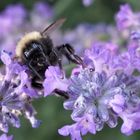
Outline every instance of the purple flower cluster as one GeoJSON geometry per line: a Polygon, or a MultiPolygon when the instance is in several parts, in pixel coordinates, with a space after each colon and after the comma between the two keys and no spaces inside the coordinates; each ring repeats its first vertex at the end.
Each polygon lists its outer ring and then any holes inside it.
{"type": "Polygon", "coordinates": [[[40,123],[35,117],[36,112],[31,103],[32,99],[32,97],[36,97],[38,96],[36,91],[31,87],[30,82],[28,76],[26,72],[26,68],[18,63],[16,61],[12,60],[12,56],[4,51],[2,52],[1,53],[1,59],[2,61],[5,65],[5,74],[1,74],[0,77],[0,130],[4,132],[8,132],[9,127],[9,123],[10,124],[15,127],[19,128],[20,126],[20,121],[19,117],[20,115],[24,115],[30,122],[33,128],[34,127],[38,127],[40,123]]]}
{"type": "Polygon", "coordinates": [[[119,30],[124,30],[129,33],[126,34],[133,39],[138,40],[136,39],[140,39],[140,23],[139,25],[140,19],[140,12],[136,12],[134,13],[131,8],[130,5],[126,4],[124,6],[123,4],[120,8],[120,10],[116,15],[116,20],[117,26],[119,30]]]}
{"type": "MultiPolygon", "coordinates": [[[[94,134],[98,131],[101,131],[103,128],[105,123],[112,128],[116,127],[118,123],[117,120],[119,116],[124,122],[122,126],[121,131],[127,135],[132,134],[133,131],[139,129],[139,124],[137,123],[140,119],[138,115],[140,112],[139,107],[140,103],[140,99],[138,95],[140,89],[139,84],[140,86],[140,79],[134,76],[125,74],[121,72],[116,72],[115,74],[107,75],[106,71],[98,72],[94,71],[89,68],[85,68],[87,69],[82,69],[77,72],[73,73],[71,77],[71,82],[69,86],[67,91],[70,98],[64,102],[64,108],[68,110],[72,110],[73,111],[71,115],[72,119],[75,121],[75,125],[69,125],[64,127],[59,130],[59,133],[65,136],[70,134],[72,137],[78,140],[79,134],[84,135],[88,132],[94,134]],[[130,121],[132,125],[130,127],[130,121]],[[75,135],[75,130],[77,132],[75,135]]],[[[96,71],[96,66],[95,69],[96,71]]]]}
{"type": "MultiPolygon", "coordinates": [[[[85,135],[89,132],[92,134],[96,134],[97,131],[101,131],[106,123],[110,128],[116,127],[118,123],[118,118],[120,118],[124,121],[121,127],[121,132],[126,135],[130,135],[135,131],[140,129],[140,99],[139,95],[140,87],[140,79],[139,75],[140,67],[140,57],[139,53],[140,47],[138,34],[140,25],[138,13],[133,13],[129,5],[123,5],[118,13],[116,17],[117,20],[117,24],[120,29],[124,29],[128,31],[127,41],[127,45],[119,48],[119,45],[114,42],[94,42],[89,49],[86,49],[84,55],[83,60],[86,65],[86,68],[79,67],[74,69],[69,80],[69,86],[67,87],[67,91],[69,99],[64,102],[64,108],[67,110],[72,110],[71,117],[75,123],[71,125],[67,125],[58,130],[60,135],[66,136],[70,135],[72,140],[77,140],[82,139],[81,135],[85,135]],[[136,32],[132,34],[134,28],[136,32]]],[[[122,30],[122,34],[125,32],[122,30]]]]}
{"type": "Polygon", "coordinates": [[[139,26],[140,17],[140,13],[133,13],[132,9],[131,9],[130,5],[126,4],[127,5],[123,5],[120,7],[120,11],[117,13],[116,18],[117,25],[120,30],[123,29],[131,28],[135,26],[139,26]]]}

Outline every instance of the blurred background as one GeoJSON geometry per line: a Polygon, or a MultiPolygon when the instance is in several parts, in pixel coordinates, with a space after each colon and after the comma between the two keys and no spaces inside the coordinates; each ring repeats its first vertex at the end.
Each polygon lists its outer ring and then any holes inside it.
{"type": "MultiPolygon", "coordinates": [[[[60,18],[65,18],[67,19],[61,29],[58,29],[52,33],[52,36],[54,43],[56,46],[66,42],[72,44],[78,54],[81,55],[84,53],[84,49],[90,46],[94,41],[103,40],[111,40],[117,43],[120,43],[119,34],[115,27],[115,21],[114,17],[116,13],[119,9],[120,5],[125,3],[129,3],[135,11],[140,11],[140,2],[137,0],[100,0],[46,0],[42,1],[34,0],[8,0],[4,1],[1,1],[0,6],[0,49],[4,49],[8,51],[14,52],[16,45],[17,41],[26,33],[35,30],[42,30],[51,23],[56,20],[60,18]]],[[[38,113],[37,118],[43,121],[40,127],[36,129],[33,129],[28,121],[22,118],[21,117],[22,122],[20,129],[13,128],[10,129],[10,134],[14,135],[15,140],[69,140],[71,137],[63,137],[59,135],[57,130],[66,124],[71,124],[70,111],[63,110],[63,99],[55,97],[46,97],[48,98],[38,100],[33,102],[34,105],[38,113]]],[[[136,132],[131,136],[127,137],[120,133],[120,124],[114,129],[110,129],[106,125],[103,131],[99,132],[95,135],[91,135],[89,134],[82,139],[86,140],[138,140],[140,137],[140,133],[136,132]]],[[[67,65],[66,62],[65,66],[68,76],[70,73],[71,65],[67,65]]],[[[120,122],[121,125],[121,119],[120,122]]]]}

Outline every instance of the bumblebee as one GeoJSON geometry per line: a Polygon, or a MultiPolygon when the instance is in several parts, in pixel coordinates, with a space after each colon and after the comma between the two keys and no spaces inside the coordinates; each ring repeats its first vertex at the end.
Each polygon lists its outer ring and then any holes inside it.
{"type": "MultiPolygon", "coordinates": [[[[77,64],[83,64],[83,62],[81,58],[77,55],[76,55],[74,50],[70,44],[63,44],[59,46],[54,47],[53,43],[50,37],[49,38],[50,33],[60,26],[64,23],[65,19],[60,19],[50,25],[41,32],[34,31],[26,34],[26,35],[22,37],[22,38],[18,43],[16,49],[16,56],[19,60],[21,62],[26,65],[29,69],[31,74],[31,83],[34,88],[41,89],[43,88],[42,83],[44,81],[45,77],[45,73],[46,69],[50,66],[54,66],[58,65],[62,71],[63,68],[62,63],[62,57],[64,56],[70,61],[77,64]]],[[[68,98],[65,92],[58,89],[55,89],[54,93],[55,92],[59,95],[63,96],[66,98],[68,98]]]]}

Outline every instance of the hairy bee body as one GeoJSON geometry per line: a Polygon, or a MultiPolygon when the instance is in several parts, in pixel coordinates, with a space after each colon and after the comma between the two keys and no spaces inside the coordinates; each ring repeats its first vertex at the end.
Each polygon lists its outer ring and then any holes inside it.
{"type": "MultiPolygon", "coordinates": [[[[82,59],[77,55],[75,53],[74,49],[68,44],[63,44],[59,46],[54,47],[53,44],[53,43],[48,34],[52,31],[51,30],[55,28],[64,22],[64,20],[58,20],[45,29],[43,32],[36,32],[38,31],[31,32],[27,34],[18,42],[16,50],[16,56],[19,60],[21,62],[26,65],[29,69],[31,74],[30,74],[32,78],[32,86],[39,89],[42,89],[42,83],[45,78],[45,73],[46,69],[50,66],[54,66],[58,65],[60,68],[61,70],[63,67],[61,62],[63,54],[69,61],[71,61],[77,64],[82,64],[82,59]]],[[[60,95],[65,96],[63,92],[58,89],[56,89],[55,92],[56,92],[60,95]]]]}

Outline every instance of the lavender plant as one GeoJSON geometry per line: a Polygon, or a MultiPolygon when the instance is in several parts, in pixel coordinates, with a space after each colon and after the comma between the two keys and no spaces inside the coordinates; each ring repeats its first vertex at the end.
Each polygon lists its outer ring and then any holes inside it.
{"type": "Polygon", "coordinates": [[[118,45],[108,42],[100,42],[94,43],[90,49],[85,50],[84,60],[87,65],[84,69],[81,67],[74,69],[70,79],[70,83],[67,89],[67,92],[70,98],[64,102],[64,108],[68,110],[72,110],[71,118],[73,119],[75,123],[71,125],[67,125],[60,129],[59,128],[59,133],[64,136],[70,135],[72,140],[77,140],[82,139],[80,135],[85,135],[89,132],[95,135],[97,131],[101,131],[103,128],[105,123],[112,128],[116,127],[118,123],[118,118],[120,118],[124,121],[121,127],[121,132],[126,135],[130,135],[135,131],[140,129],[139,122],[140,118],[139,116],[140,112],[139,108],[140,104],[140,99],[139,94],[140,90],[139,87],[140,83],[139,74],[136,77],[135,73],[136,69],[139,73],[139,61],[140,62],[138,50],[139,50],[139,13],[133,13],[129,5],[125,4],[127,5],[122,5],[120,11],[117,13],[116,18],[118,29],[125,30],[128,34],[128,44],[124,47],[126,51],[122,51],[118,45]],[[95,69],[91,69],[92,66],[95,69]]]}
{"type": "MultiPolygon", "coordinates": [[[[20,121],[19,116],[22,115],[29,120],[33,128],[40,126],[40,121],[35,118],[36,112],[32,104],[32,100],[36,100],[40,97],[55,96],[54,90],[59,89],[67,93],[69,98],[63,102],[64,109],[72,111],[71,118],[74,122],[74,123],[63,127],[58,130],[59,134],[66,136],[70,135],[72,140],[82,140],[82,136],[87,135],[88,132],[94,135],[103,129],[106,123],[111,128],[117,127],[119,117],[123,122],[121,128],[121,132],[126,135],[132,135],[135,131],[140,129],[140,85],[140,34],[140,14],[133,12],[130,6],[127,4],[121,6],[120,10],[115,16],[117,27],[110,27],[109,30],[101,30],[101,33],[92,26],[86,25],[81,25],[73,31],[62,33],[58,31],[56,37],[59,33],[60,41],[62,36],[64,42],[68,41],[76,45],[82,46],[84,53],[82,57],[84,65],[76,65],[73,69],[70,77],[65,77],[66,73],[57,66],[49,66],[46,70],[45,75],[45,79],[43,83],[44,91],[40,91],[31,87],[31,76],[30,78],[28,67],[18,62],[14,57],[14,51],[12,54],[6,51],[1,51],[1,60],[5,66],[5,73],[0,75],[0,130],[6,133],[8,132],[9,125],[18,128],[20,127],[20,121]],[[103,35],[107,33],[110,37],[106,40],[99,41],[99,35],[103,35]],[[123,40],[128,41],[124,47],[120,42],[123,40]],[[96,32],[100,34],[94,34],[96,32]],[[120,35],[119,37],[115,35],[120,35]]],[[[38,27],[40,23],[40,16],[45,11],[49,11],[46,17],[45,21],[53,13],[49,8],[40,3],[39,3],[34,10],[37,16],[32,13],[32,17],[31,21],[33,25],[33,27],[38,27]],[[33,21],[38,21],[39,23],[32,22],[33,21]]],[[[23,11],[20,4],[17,8],[23,16],[20,20],[16,14],[17,22],[15,19],[17,26],[21,26],[22,22],[26,14],[24,10],[23,11]]],[[[4,134],[0,138],[0,140],[12,140],[12,136],[8,137],[4,134]]],[[[3,14],[7,16],[13,17],[13,15],[6,10],[3,14]]]]}
{"type": "Polygon", "coordinates": [[[13,61],[9,54],[5,53],[7,52],[2,52],[1,55],[1,59],[4,64],[5,64],[6,68],[4,76],[2,73],[0,76],[1,77],[0,82],[0,98],[1,96],[0,105],[1,110],[0,112],[1,116],[0,123],[0,130],[7,133],[9,128],[9,124],[10,124],[15,127],[19,128],[20,126],[20,122],[19,117],[20,115],[24,115],[30,122],[32,125],[32,127],[38,127],[40,123],[35,117],[36,112],[31,103],[31,101],[33,98],[37,98],[37,91],[36,91],[31,87],[30,82],[28,78],[28,76],[26,72],[26,68],[22,66],[18,63],[13,61]]]}

